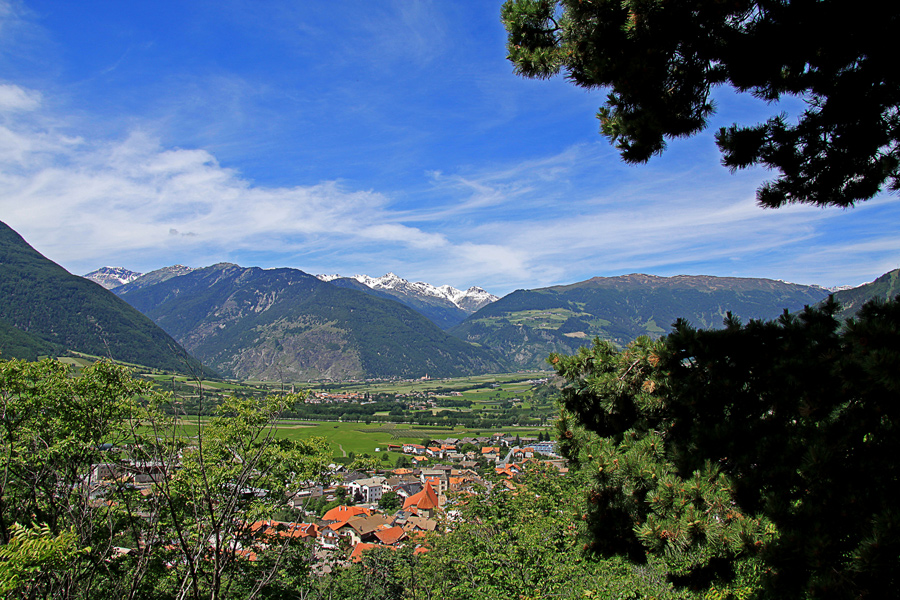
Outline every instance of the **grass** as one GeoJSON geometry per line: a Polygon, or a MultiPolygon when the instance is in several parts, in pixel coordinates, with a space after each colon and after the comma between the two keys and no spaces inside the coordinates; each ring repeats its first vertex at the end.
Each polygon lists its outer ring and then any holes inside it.
{"type": "MultiPolygon", "coordinates": [[[[329,442],[334,457],[340,457],[351,451],[357,455],[364,453],[379,457],[386,451],[388,444],[420,443],[424,437],[434,438],[487,436],[500,432],[512,435],[533,436],[547,428],[525,427],[508,427],[489,430],[473,430],[460,427],[454,428],[426,427],[404,424],[377,424],[293,421],[286,420],[278,422],[276,436],[285,439],[300,440],[312,437],[323,437],[329,442]]],[[[197,432],[196,418],[189,417],[183,422],[182,431],[184,435],[195,436],[197,432]]],[[[389,453],[391,465],[395,462],[400,453],[389,453]]]]}

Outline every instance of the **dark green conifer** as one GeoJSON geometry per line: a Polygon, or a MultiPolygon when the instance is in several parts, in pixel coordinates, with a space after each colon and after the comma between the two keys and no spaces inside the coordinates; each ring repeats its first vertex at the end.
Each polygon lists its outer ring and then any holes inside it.
{"type": "Polygon", "coordinates": [[[703,331],[679,321],[671,335],[656,342],[641,338],[620,352],[601,340],[574,356],[551,356],[558,372],[570,381],[561,401],[569,415],[561,421],[561,450],[594,473],[586,522],[595,553],[625,554],[638,561],[664,561],[671,579],[691,588],[788,597],[818,596],[859,597],[897,587],[900,570],[900,468],[895,459],[900,449],[897,424],[900,396],[900,301],[867,304],[854,319],[843,325],[833,316],[839,308],[834,302],[771,322],[752,321],[744,325],[729,317],[723,330],[703,331]],[[594,437],[572,425],[572,418],[594,437]]]}

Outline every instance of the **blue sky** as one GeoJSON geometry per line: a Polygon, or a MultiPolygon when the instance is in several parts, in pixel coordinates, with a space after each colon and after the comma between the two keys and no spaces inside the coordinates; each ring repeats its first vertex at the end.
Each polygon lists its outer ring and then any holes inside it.
{"type": "Polygon", "coordinates": [[[87,1],[55,0],[0,0],[0,218],[49,258],[79,275],[108,264],[146,271],[178,263],[197,267],[225,261],[247,266],[299,268],[310,273],[381,274],[392,271],[405,278],[461,288],[478,285],[496,294],[631,272],[759,277],[830,286],[860,284],[900,265],[900,199],[886,194],[850,210],[801,207],[765,211],[755,205],[754,192],[767,175],[759,169],[732,174],[721,166],[711,133],[720,125],[756,122],[781,109],[720,89],[716,97],[719,110],[707,134],[670,143],[668,152],[641,166],[626,166],[599,132],[595,113],[605,94],[575,88],[561,79],[534,81],[517,78],[505,58],[505,33],[499,20],[499,3],[482,0],[301,2],[276,0],[87,1]]]}

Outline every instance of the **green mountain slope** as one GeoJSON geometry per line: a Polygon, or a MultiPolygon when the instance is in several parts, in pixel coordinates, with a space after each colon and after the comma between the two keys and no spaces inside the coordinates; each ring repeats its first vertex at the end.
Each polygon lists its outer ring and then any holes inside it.
{"type": "Polygon", "coordinates": [[[141,279],[115,289],[116,293],[153,320],[207,364],[231,376],[243,379],[286,380],[453,376],[502,370],[506,366],[491,352],[448,335],[422,315],[399,303],[327,283],[296,269],[273,269],[247,268],[222,263],[144,286],[141,279]]]}
{"type": "Polygon", "coordinates": [[[883,275],[872,282],[847,290],[838,291],[833,294],[836,301],[840,304],[842,308],[838,315],[842,319],[853,317],[864,303],[875,298],[886,300],[893,298],[900,293],[900,269],[895,269],[883,275]]]}
{"type": "Polygon", "coordinates": [[[71,274],[36,251],[17,232],[0,222],[0,355],[4,358],[19,358],[34,359],[39,355],[54,354],[59,355],[71,350],[166,370],[186,371],[186,367],[199,368],[199,364],[192,360],[175,341],[149,319],[98,284],[71,274]]]}
{"type": "Polygon", "coordinates": [[[730,311],[744,320],[778,317],[784,309],[795,310],[817,302],[827,296],[827,290],[813,286],[805,286],[763,279],[725,278],[705,276],[660,277],[635,274],[618,277],[597,278],[569,285],[530,290],[518,290],[476,312],[460,325],[448,331],[456,337],[492,348],[518,367],[546,368],[545,359],[551,352],[572,353],[580,346],[589,344],[595,336],[624,345],[642,334],[657,337],[666,334],[675,319],[681,317],[700,327],[711,328],[720,327],[726,312],[730,311]]]}

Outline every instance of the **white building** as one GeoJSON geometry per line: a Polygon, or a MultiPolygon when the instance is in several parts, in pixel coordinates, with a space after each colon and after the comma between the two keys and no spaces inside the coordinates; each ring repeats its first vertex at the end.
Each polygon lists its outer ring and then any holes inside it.
{"type": "Polygon", "coordinates": [[[357,494],[362,497],[362,503],[377,503],[383,494],[383,487],[384,477],[371,477],[373,478],[362,479],[351,482],[348,486],[349,491],[355,496],[357,494]]]}

